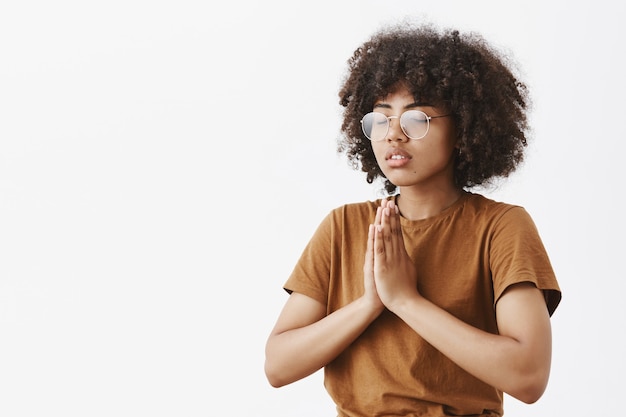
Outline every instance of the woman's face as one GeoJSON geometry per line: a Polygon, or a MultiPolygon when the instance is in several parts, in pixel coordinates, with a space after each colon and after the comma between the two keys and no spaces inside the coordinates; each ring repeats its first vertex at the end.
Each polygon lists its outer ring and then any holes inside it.
{"type": "MultiPolygon", "coordinates": [[[[373,110],[391,118],[388,123],[388,129],[381,140],[372,142],[373,150],[378,164],[388,180],[400,188],[407,187],[454,187],[454,163],[456,136],[452,117],[436,117],[447,115],[445,109],[426,103],[418,103],[408,89],[401,85],[399,87],[375,103],[373,110]],[[426,134],[422,139],[410,139],[400,126],[400,115],[409,110],[419,110],[433,118],[423,124],[429,128],[426,134]]],[[[384,130],[384,121],[382,125],[384,130]]]]}

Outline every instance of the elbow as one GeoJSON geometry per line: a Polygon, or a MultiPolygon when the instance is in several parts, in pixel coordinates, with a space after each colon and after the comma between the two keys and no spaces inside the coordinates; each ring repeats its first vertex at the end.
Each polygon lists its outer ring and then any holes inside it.
{"type": "Polygon", "coordinates": [[[544,390],[542,389],[530,388],[519,392],[511,393],[511,396],[527,404],[532,404],[539,400],[543,394],[544,390]]]}
{"type": "Polygon", "coordinates": [[[275,388],[279,388],[288,384],[288,382],[283,378],[281,378],[280,374],[272,367],[270,363],[266,360],[264,368],[266,378],[271,386],[275,388]]]}
{"type": "Polygon", "coordinates": [[[507,392],[511,396],[527,404],[532,404],[538,401],[543,395],[547,386],[548,379],[548,375],[540,375],[532,377],[520,378],[520,383],[507,392]]]}
{"type": "Polygon", "coordinates": [[[268,378],[268,380],[270,384],[273,388],[279,388],[284,386],[286,385],[288,385],[277,380],[273,380],[268,378]]]}
{"type": "Polygon", "coordinates": [[[281,380],[266,372],[266,377],[270,385],[274,388],[279,388],[285,385],[287,385],[281,381],[281,380]]]}
{"type": "Polygon", "coordinates": [[[289,366],[284,359],[286,355],[280,353],[270,341],[267,342],[265,353],[264,372],[267,380],[272,387],[277,388],[290,384],[293,380],[289,380],[289,366]]]}

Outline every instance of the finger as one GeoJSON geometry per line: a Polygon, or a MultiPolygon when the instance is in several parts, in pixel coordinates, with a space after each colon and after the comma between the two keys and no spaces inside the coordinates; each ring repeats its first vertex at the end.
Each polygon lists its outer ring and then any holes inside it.
{"type": "Polygon", "coordinates": [[[391,229],[392,233],[396,239],[396,243],[400,244],[401,243],[403,244],[401,225],[399,213],[399,210],[396,204],[392,201],[388,207],[390,211],[390,217],[389,222],[391,229]]]}
{"type": "Polygon", "coordinates": [[[382,215],[383,210],[382,207],[378,207],[376,211],[375,219],[374,222],[374,226],[378,229],[379,229],[381,225],[382,215]]]}
{"type": "Polygon", "coordinates": [[[389,201],[384,199],[381,202],[381,206],[377,209],[374,238],[374,254],[378,262],[382,262],[385,261],[384,257],[388,255],[391,248],[391,242],[389,241],[391,237],[388,230],[389,226],[389,209],[388,207],[389,201]]]}
{"type": "MultiPolygon", "coordinates": [[[[374,247],[373,251],[374,259],[374,266],[377,262],[381,262],[383,259],[379,258],[385,254],[385,249],[383,233],[383,227],[382,223],[383,219],[381,218],[381,223],[375,226],[373,231],[374,237],[373,241],[374,247]]],[[[382,214],[382,209],[380,209],[380,217],[385,217],[382,214]]]]}
{"type": "Polygon", "coordinates": [[[381,205],[380,207],[382,211],[381,214],[381,220],[385,213],[385,209],[386,211],[390,206],[391,201],[383,199],[382,201],[381,199],[381,205]]]}
{"type": "Polygon", "coordinates": [[[382,224],[382,229],[386,250],[387,256],[394,256],[401,253],[404,243],[401,231],[401,226],[397,210],[397,208],[394,203],[390,201],[388,205],[383,210],[381,222],[382,224]]]}
{"type": "Polygon", "coordinates": [[[366,249],[365,258],[365,265],[366,271],[369,267],[369,271],[373,271],[374,261],[374,256],[373,252],[374,248],[374,240],[375,226],[372,224],[369,225],[368,233],[366,249]]]}
{"type": "Polygon", "coordinates": [[[389,205],[383,209],[382,214],[381,224],[385,232],[384,235],[386,241],[391,241],[395,232],[393,229],[394,223],[394,209],[389,205]]]}

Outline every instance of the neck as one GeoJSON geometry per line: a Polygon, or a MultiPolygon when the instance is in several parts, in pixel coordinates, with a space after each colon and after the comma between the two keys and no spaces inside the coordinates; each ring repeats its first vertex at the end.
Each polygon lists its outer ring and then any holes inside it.
{"type": "Polygon", "coordinates": [[[428,192],[421,192],[412,188],[400,188],[400,194],[397,198],[397,205],[403,217],[409,220],[422,220],[437,215],[447,208],[454,204],[463,193],[463,190],[458,188],[440,189],[429,190],[428,192]]]}

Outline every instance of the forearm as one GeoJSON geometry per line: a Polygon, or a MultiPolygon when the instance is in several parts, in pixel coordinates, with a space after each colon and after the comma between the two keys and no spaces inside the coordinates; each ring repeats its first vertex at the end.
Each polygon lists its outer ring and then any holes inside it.
{"type": "Polygon", "coordinates": [[[479,379],[527,403],[534,402],[542,395],[548,380],[550,362],[550,341],[543,343],[532,340],[519,340],[510,336],[492,334],[474,327],[466,323],[422,297],[416,297],[394,308],[393,312],[397,315],[433,346],[462,368],[479,379]]]}
{"type": "Polygon", "coordinates": [[[374,307],[363,298],[359,298],[353,302],[323,318],[305,326],[271,334],[266,346],[266,354],[265,371],[270,384],[277,387],[289,384],[310,375],[324,366],[335,358],[351,344],[369,325],[382,311],[378,308],[374,307]]]}

